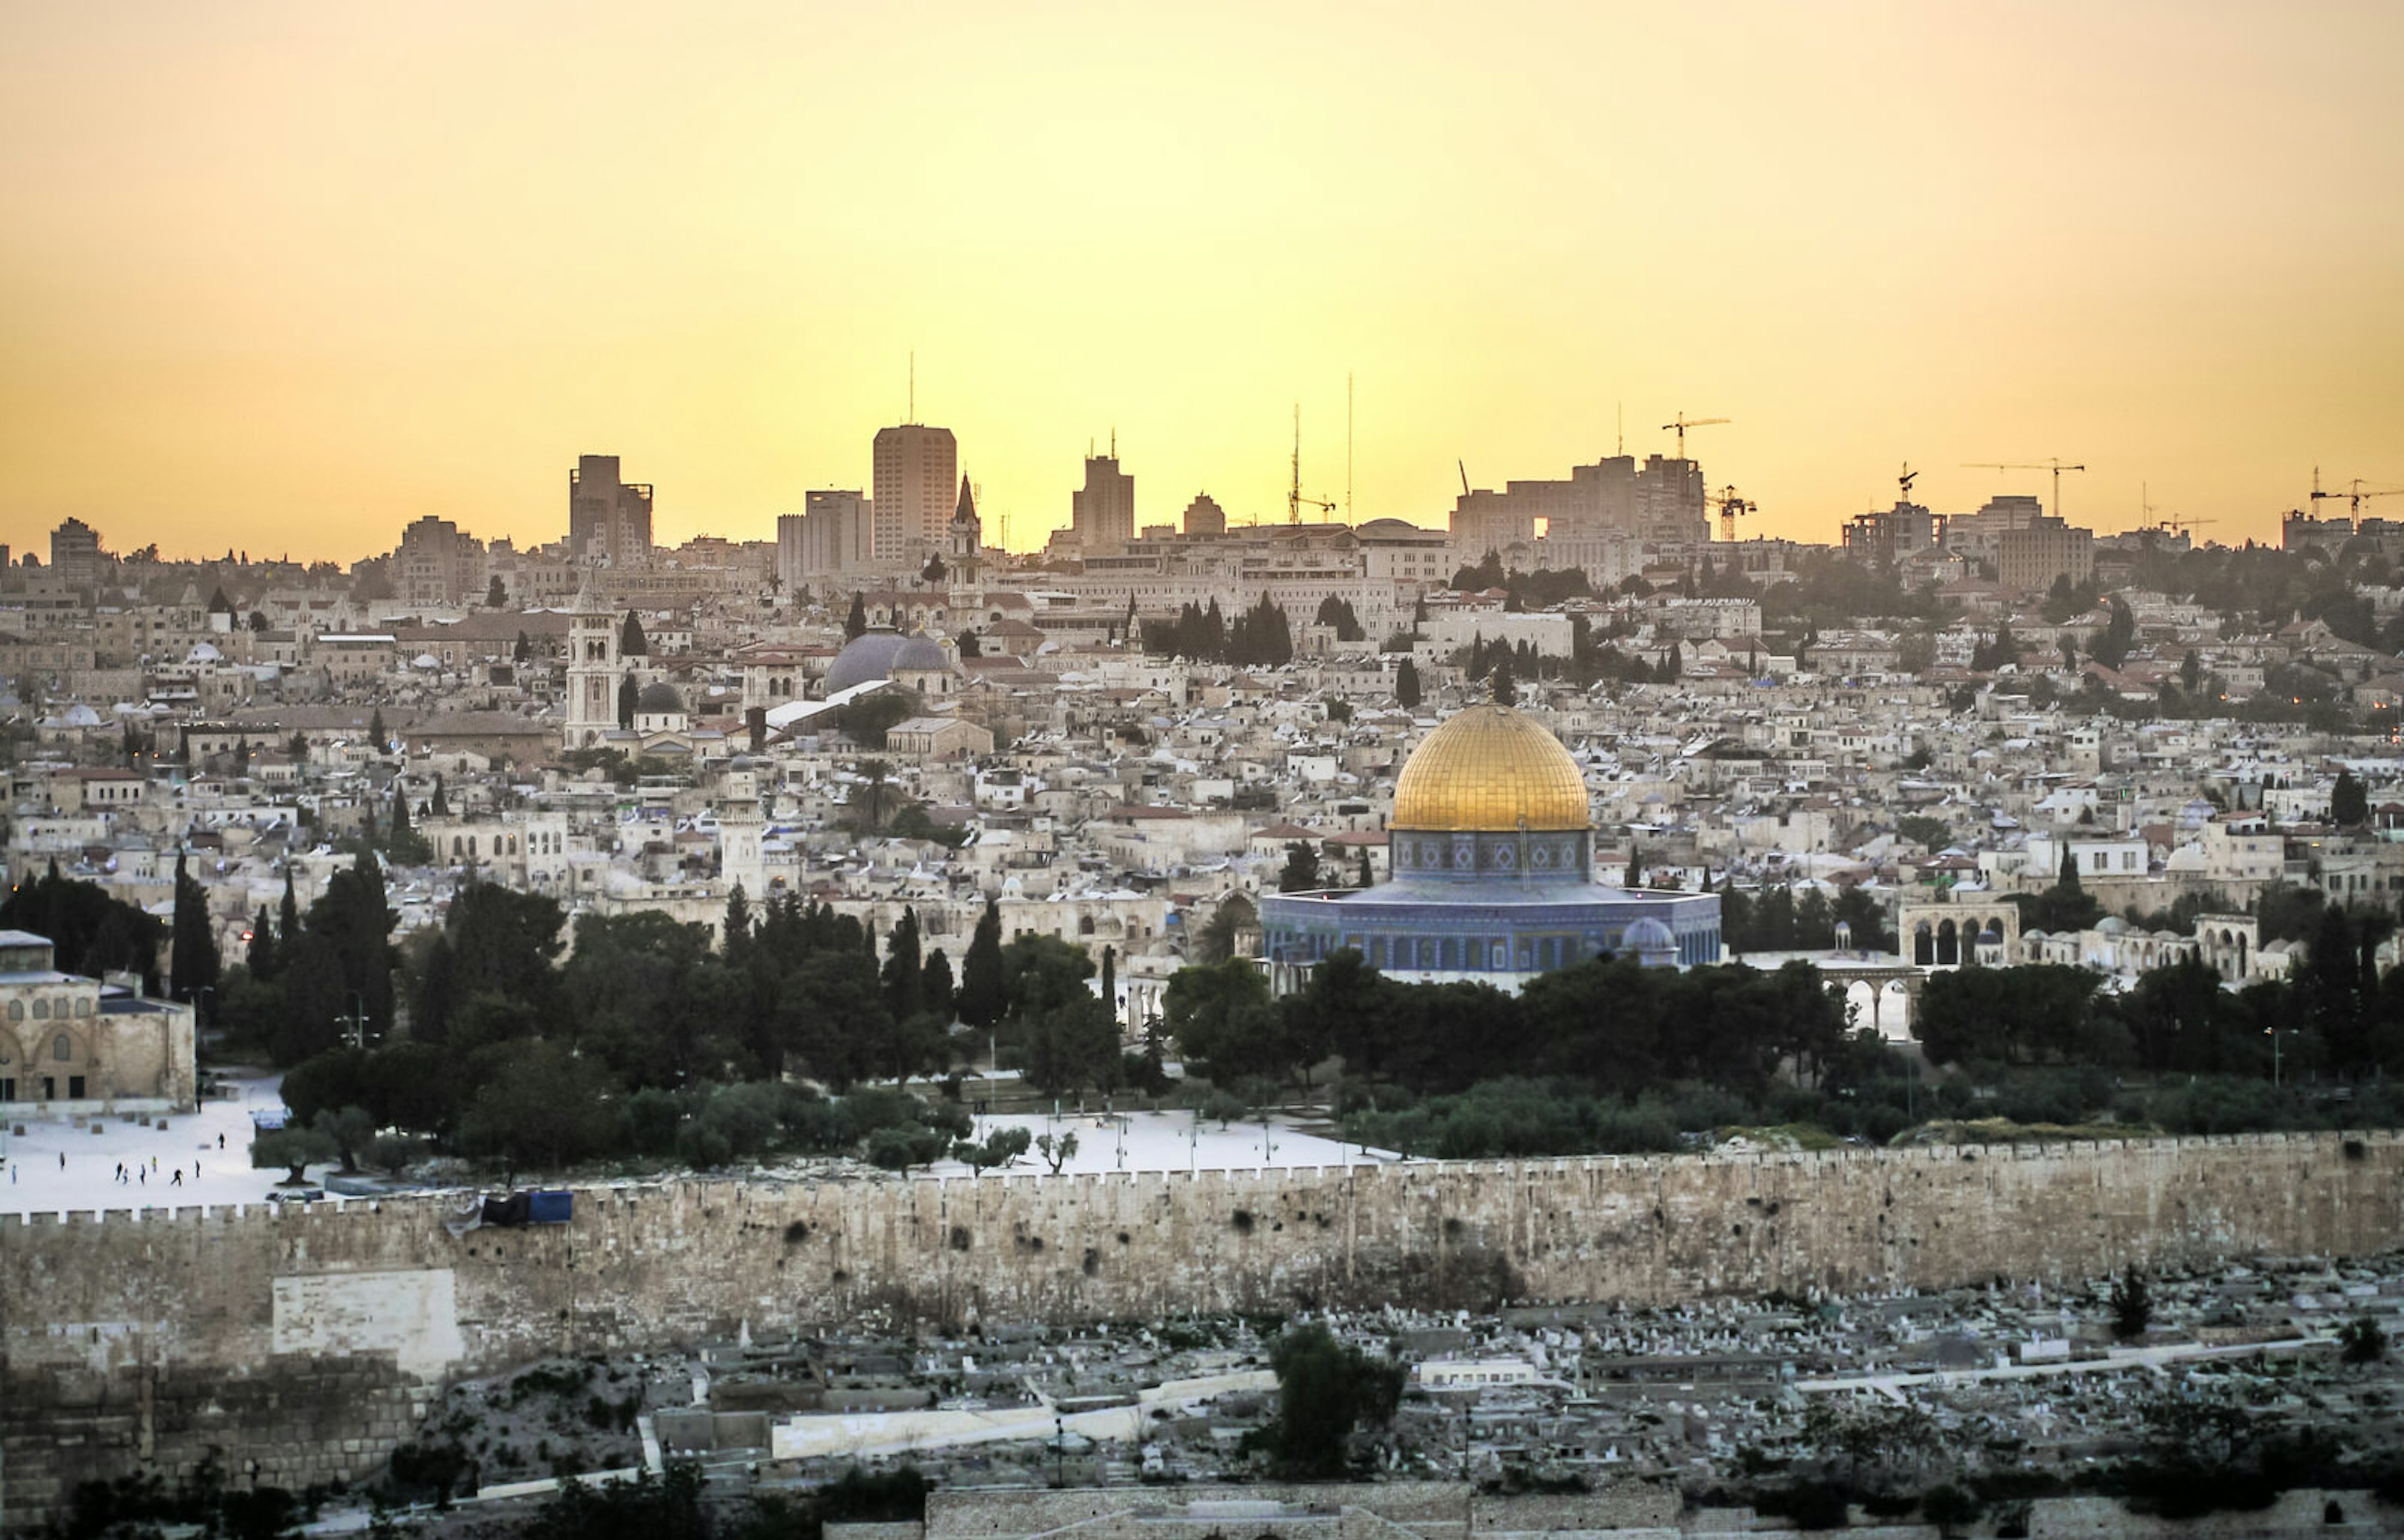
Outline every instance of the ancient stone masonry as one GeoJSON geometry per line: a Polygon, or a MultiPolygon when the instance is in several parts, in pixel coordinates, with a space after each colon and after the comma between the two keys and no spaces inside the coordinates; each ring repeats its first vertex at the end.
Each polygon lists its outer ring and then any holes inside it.
{"type": "Polygon", "coordinates": [[[984,1319],[1071,1323],[1332,1305],[1486,1308],[1502,1299],[1668,1303],[1714,1295],[1948,1287],[1989,1279],[2088,1279],[2128,1264],[2207,1264],[2260,1253],[2369,1254],[2404,1243],[2404,1139],[2370,1134],[2274,1136],[2075,1145],[1582,1159],[1054,1178],[696,1180],[581,1189],[567,1225],[449,1234],[446,1197],[391,1200],[309,1211],[184,1209],[0,1219],[0,1430],[11,1519],[50,1510],[77,1479],[152,1466],[175,1472],[220,1449],[231,1469],[289,1487],[372,1468],[446,1376],[497,1371],[547,1355],[667,1347],[739,1332],[779,1336],[876,1314],[958,1325],[984,1319]]]}

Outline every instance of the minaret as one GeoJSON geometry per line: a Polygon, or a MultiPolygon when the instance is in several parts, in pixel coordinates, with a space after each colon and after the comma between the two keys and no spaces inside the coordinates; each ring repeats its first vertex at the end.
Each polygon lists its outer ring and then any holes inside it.
{"type": "Polygon", "coordinates": [[[719,819],[722,885],[727,893],[739,886],[753,905],[764,901],[766,884],[762,849],[766,824],[759,803],[748,799],[720,809],[719,819]]]}
{"type": "Polygon", "coordinates": [[[618,724],[616,703],[619,681],[619,629],[617,614],[597,595],[592,571],[588,568],[574,602],[570,621],[565,747],[572,749],[594,746],[618,724]]]}

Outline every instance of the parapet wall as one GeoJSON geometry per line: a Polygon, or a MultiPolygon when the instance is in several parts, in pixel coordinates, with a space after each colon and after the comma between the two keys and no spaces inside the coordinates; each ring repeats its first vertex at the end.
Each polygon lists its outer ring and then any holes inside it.
{"type": "Polygon", "coordinates": [[[936,1181],[849,1176],[794,1182],[689,1180],[580,1189],[570,1225],[450,1235],[439,1197],[290,1211],[272,1207],[0,1217],[0,1441],[11,1519],[48,1510],[81,1477],[188,1464],[217,1446],[285,1486],[371,1468],[440,1380],[560,1354],[654,1349],[749,1332],[771,1337],[874,1320],[1099,1322],[1182,1313],[1390,1304],[1478,1309],[1503,1300],[1664,1304],[1712,1295],[1946,1287],[1994,1278],[2077,1280],[2134,1264],[2207,1264],[2258,1253],[2367,1254],[2404,1245],[2404,1139],[2370,1134],[2273,1136],[2048,1146],[1612,1158],[936,1181]]]}

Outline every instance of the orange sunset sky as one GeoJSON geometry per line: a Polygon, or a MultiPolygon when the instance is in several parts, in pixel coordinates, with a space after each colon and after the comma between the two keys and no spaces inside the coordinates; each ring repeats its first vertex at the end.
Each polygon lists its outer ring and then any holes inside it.
{"type": "Polygon", "coordinates": [[[95,524],[112,547],[356,559],[426,512],[525,544],[565,532],[565,476],[578,453],[614,453],[658,491],[658,537],[766,538],[810,487],[863,485],[874,430],[902,418],[913,349],[919,419],[953,427],[996,536],[1025,549],[1065,522],[1087,442],[1116,433],[1143,522],[1166,522],[1206,488],[1237,517],[1282,518],[1293,411],[1301,404],[1306,491],[1345,497],[1346,376],[1356,380],[1353,511],[1442,525],[1459,484],[1555,475],[1612,450],[1620,402],[1631,452],[1670,451],[1671,413],[1734,418],[1692,440],[1708,475],[1760,503],[1754,531],[1826,541],[1846,515],[1891,499],[1900,461],[1940,511],[2047,483],[1962,462],[2076,458],[2065,511],[2105,530],[2140,523],[2140,492],[2223,541],[2269,537],[2312,480],[2404,483],[2404,5],[1249,5],[92,4],[16,0],[0,10],[0,539],[37,551],[66,514],[95,524]]]}

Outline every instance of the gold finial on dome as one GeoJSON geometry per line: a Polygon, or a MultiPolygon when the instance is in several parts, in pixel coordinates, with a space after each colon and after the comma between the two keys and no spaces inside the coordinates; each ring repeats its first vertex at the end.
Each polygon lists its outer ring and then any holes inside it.
{"type": "Polygon", "coordinates": [[[1410,755],[1398,782],[1391,824],[1394,829],[1446,832],[1583,831],[1591,827],[1590,807],[1583,776],[1570,753],[1541,722],[1507,706],[1480,704],[1461,711],[1429,735],[1410,755]]]}

